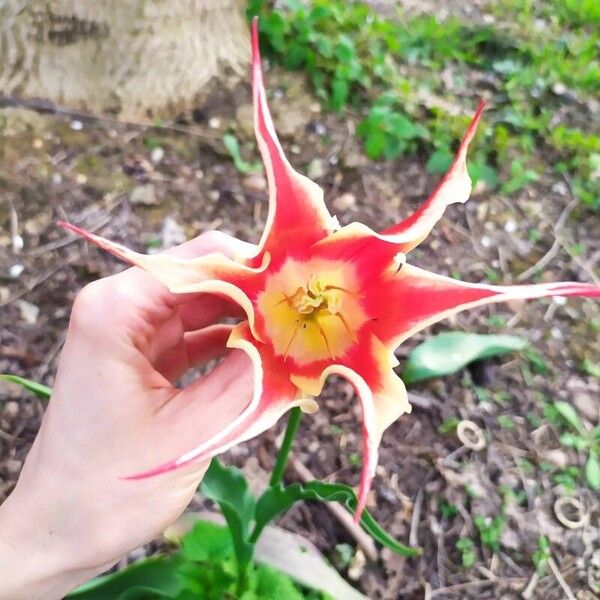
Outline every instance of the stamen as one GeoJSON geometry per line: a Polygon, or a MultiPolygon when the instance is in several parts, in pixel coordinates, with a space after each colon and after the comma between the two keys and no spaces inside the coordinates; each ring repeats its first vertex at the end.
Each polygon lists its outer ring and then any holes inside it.
{"type": "Polygon", "coordinates": [[[328,341],[325,333],[320,323],[317,320],[317,325],[319,329],[320,334],[322,337],[325,343],[326,347],[331,359],[334,360],[334,356],[332,352],[328,341]]]}
{"type": "Polygon", "coordinates": [[[341,313],[338,313],[334,316],[337,316],[342,322],[347,332],[349,333],[352,338],[354,342],[358,342],[358,339],[355,332],[350,328],[346,320],[341,313]]]}
{"type": "MultiPolygon", "coordinates": [[[[294,330],[285,350],[283,358],[284,362],[286,362],[289,351],[296,335],[300,327],[298,324],[294,330]]],[[[305,322],[304,327],[306,327],[306,323],[305,322]]]]}

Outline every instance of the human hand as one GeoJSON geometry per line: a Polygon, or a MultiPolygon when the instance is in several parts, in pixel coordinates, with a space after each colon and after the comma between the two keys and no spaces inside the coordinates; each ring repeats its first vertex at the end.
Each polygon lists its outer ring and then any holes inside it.
{"type": "MultiPolygon", "coordinates": [[[[235,418],[250,401],[252,394],[252,364],[244,353],[235,349],[211,373],[182,390],[172,384],[184,372],[224,353],[230,327],[213,323],[235,311],[231,304],[214,296],[174,296],[141,269],[133,268],[87,285],[76,298],[51,400],[15,490],[0,508],[0,599],[59,598],[75,586],[108,568],[128,551],[160,535],[186,508],[207,468],[207,463],[192,465],[151,478],[134,481],[123,479],[177,457],[209,438],[235,418]]],[[[171,251],[178,256],[189,257],[219,251],[229,254],[248,252],[247,244],[212,231],[171,251]]]]}

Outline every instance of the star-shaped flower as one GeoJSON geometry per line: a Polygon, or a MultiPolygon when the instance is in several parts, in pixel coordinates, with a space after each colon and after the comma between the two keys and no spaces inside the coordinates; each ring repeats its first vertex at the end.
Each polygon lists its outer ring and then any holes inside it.
{"type": "Polygon", "coordinates": [[[504,286],[465,283],[406,264],[405,255],[423,241],[450,203],[464,203],[471,193],[471,182],[466,169],[466,154],[485,106],[479,105],[450,168],[434,192],[412,216],[379,234],[359,222],[340,228],[325,206],[322,188],[293,169],[279,144],[268,108],[259,53],[256,19],[252,27],[254,125],[258,144],[265,166],[269,187],[269,210],[265,229],[255,253],[235,259],[216,253],[192,259],[140,254],[69,224],[62,225],[125,261],[148,271],[175,293],[214,293],[241,305],[248,318],[234,327],[227,346],[244,350],[253,361],[255,371],[253,400],[241,415],[215,437],[170,462],[134,477],[154,476],[196,460],[205,460],[265,431],[292,407],[299,406],[308,413],[316,409],[315,400],[329,375],[345,377],[355,389],[362,409],[363,463],[356,519],[360,517],[376,468],[379,442],[385,429],[410,408],[404,384],[392,369],[398,364],[393,352],[404,340],[429,325],[465,309],[494,302],[549,296],[600,296],[600,286],[574,282],[504,286]]]}

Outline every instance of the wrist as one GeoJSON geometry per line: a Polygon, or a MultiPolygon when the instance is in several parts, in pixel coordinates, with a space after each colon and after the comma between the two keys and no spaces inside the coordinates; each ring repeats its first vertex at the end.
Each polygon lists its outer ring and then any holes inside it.
{"type": "MultiPolygon", "coordinates": [[[[105,570],[111,565],[85,565],[80,560],[81,555],[74,540],[65,539],[60,533],[61,523],[57,519],[59,507],[55,508],[39,495],[30,491],[26,492],[18,486],[0,508],[0,600],[52,600],[61,598],[79,585],[105,570]]],[[[59,518],[68,519],[68,514],[63,513],[59,518]]],[[[79,544],[85,544],[85,539],[79,539],[79,544]]]]}

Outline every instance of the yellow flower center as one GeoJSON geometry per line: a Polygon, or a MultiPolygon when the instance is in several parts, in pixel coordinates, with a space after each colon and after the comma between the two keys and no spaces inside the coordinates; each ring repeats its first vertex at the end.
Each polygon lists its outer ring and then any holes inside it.
{"type": "Polygon", "coordinates": [[[258,308],[264,319],[266,333],[272,343],[276,354],[292,358],[300,365],[323,359],[335,359],[343,355],[356,339],[356,333],[366,320],[360,301],[360,292],[355,271],[351,264],[324,260],[301,262],[289,259],[278,272],[269,276],[264,290],[258,298],[258,308]]]}

